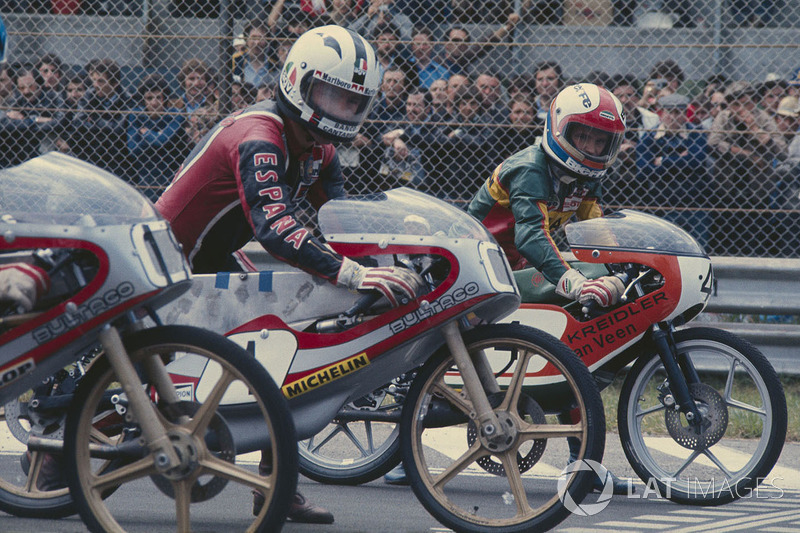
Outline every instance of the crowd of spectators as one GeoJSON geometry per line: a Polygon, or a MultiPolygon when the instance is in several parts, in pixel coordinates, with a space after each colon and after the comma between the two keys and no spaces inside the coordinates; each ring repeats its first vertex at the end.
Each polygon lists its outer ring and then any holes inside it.
{"type": "MultiPolygon", "coordinates": [[[[669,216],[684,227],[693,227],[702,242],[718,227],[727,226],[732,239],[747,239],[729,228],[766,222],[732,214],[741,208],[753,211],[799,208],[800,143],[797,139],[800,78],[771,75],[758,85],[719,76],[693,81],[689,88],[680,65],[670,60],[655,62],[647,77],[594,71],[567,77],[556,60],[543,60],[516,76],[487,67],[485,56],[507,40],[526,15],[510,9],[497,10],[497,25],[476,36],[470,22],[466,2],[450,2],[458,22],[440,32],[421,25],[404,10],[412,0],[334,0],[296,5],[274,0],[266,17],[248,22],[233,43],[230,83],[220,84],[219,75],[198,57],[184,61],[177,75],[177,91],[159,73],[142,77],[135,87],[122,87],[119,65],[109,59],[92,60],[78,71],[65,67],[57,56],[49,53],[30,65],[0,66],[0,121],[1,165],[7,167],[54,148],[79,157],[126,178],[156,199],[193,146],[221,115],[219,86],[230,87],[225,112],[273,97],[280,67],[294,38],[316,24],[339,23],[363,34],[374,43],[383,76],[381,91],[365,127],[353,143],[338,150],[350,193],[363,193],[405,185],[459,202],[467,202],[496,165],[511,154],[537,140],[554,97],[567,83],[590,82],[605,86],[619,98],[627,116],[628,130],[617,161],[605,183],[607,205],[669,210],[669,216]]],[[[521,2],[522,9],[541,8],[542,2],[521,2]]],[[[785,228],[786,221],[765,223],[785,228]]]]}

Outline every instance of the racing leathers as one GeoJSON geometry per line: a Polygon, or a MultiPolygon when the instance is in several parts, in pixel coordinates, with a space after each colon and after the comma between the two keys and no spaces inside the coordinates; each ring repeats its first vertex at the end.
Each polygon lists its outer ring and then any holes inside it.
{"type": "Polygon", "coordinates": [[[273,101],[264,101],[226,117],[206,134],[189,155],[171,184],[157,202],[156,207],[170,224],[195,273],[210,273],[227,270],[241,270],[231,256],[253,237],[274,257],[332,282],[336,281],[343,259],[315,238],[295,217],[299,202],[307,198],[315,209],[328,200],[344,196],[343,179],[335,149],[332,144],[316,145],[302,153],[291,153],[284,131],[284,122],[273,101]]]}
{"type": "Polygon", "coordinates": [[[562,179],[553,164],[549,163],[539,138],[534,144],[514,154],[500,164],[480,189],[468,207],[468,212],[482,222],[493,235],[504,250],[514,271],[531,266],[537,268],[549,282],[556,284],[570,268],[558,249],[551,235],[552,231],[562,226],[574,215],[581,220],[599,217],[603,214],[598,203],[600,193],[600,180],[562,179]]]}

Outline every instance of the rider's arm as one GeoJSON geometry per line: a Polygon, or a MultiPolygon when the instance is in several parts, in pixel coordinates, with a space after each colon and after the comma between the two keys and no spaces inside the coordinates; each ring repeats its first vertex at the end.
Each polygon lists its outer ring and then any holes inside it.
{"type": "Polygon", "coordinates": [[[547,280],[555,285],[570,266],[562,256],[551,236],[547,203],[550,188],[547,184],[550,179],[545,170],[534,166],[520,165],[506,171],[502,177],[508,189],[510,205],[515,221],[515,244],[520,253],[526,258],[530,265],[540,270],[547,280]]]}
{"type": "Polygon", "coordinates": [[[291,189],[286,182],[286,161],[283,151],[273,143],[263,140],[251,140],[241,143],[233,156],[237,161],[237,180],[239,184],[241,201],[256,238],[269,253],[279,259],[320,277],[335,283],[343,258],[320,243],[295,217],[297,206],[291,189]]]}

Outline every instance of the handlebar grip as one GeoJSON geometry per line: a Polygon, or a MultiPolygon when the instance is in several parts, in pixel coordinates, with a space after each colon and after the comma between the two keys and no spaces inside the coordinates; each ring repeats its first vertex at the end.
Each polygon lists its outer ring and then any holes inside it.
{"type": "Polygon", "coordinates": [[[349,317],[353,317],[364,313],[383,296],[379,291],[373,290],[360,297],[352,307],[343,314],[349,317]]]}

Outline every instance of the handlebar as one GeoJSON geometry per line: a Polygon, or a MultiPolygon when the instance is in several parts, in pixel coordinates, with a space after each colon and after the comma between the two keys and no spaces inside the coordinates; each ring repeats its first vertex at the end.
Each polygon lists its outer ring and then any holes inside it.
{"type": "Polygon", "coordinates": [[[382,297],[381,293],[376,290],[372,290],[359,298],[354,305],[343,313],[344,316],[350,317],[354,317],[364,313],[382,297]]]}

